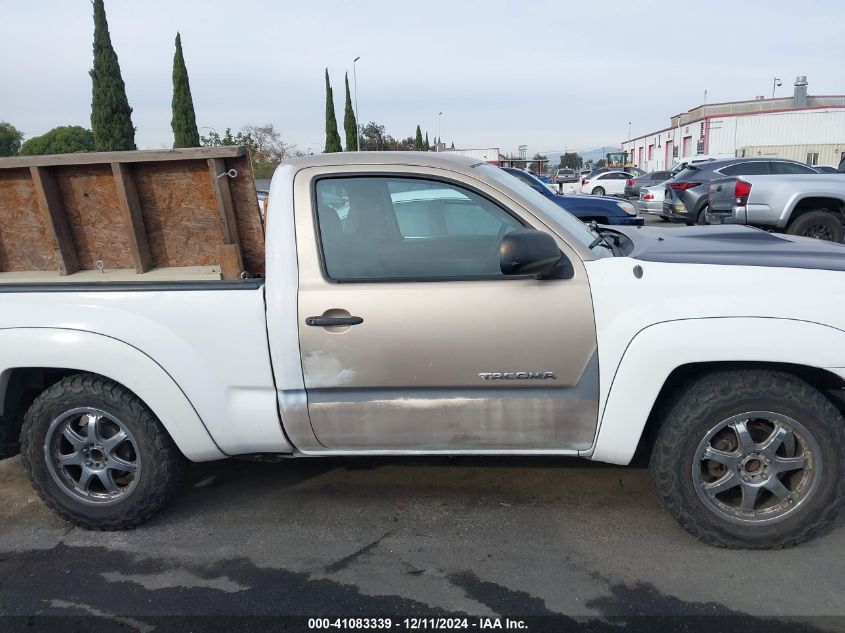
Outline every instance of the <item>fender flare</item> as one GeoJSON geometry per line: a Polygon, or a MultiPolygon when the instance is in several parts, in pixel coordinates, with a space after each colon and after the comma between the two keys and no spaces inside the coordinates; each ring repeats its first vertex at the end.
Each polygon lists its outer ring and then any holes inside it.
{"type": "Polygon", "coordinates": [[[156,415],[182,453],[193,461],[207,461],[226,457],[213,440],[192,404],[172,377],[150,357],[126,342],[104,335],[81,330],[58,328],[7,328],[0,330],[0,376],[15,368],[62,368],[95,373],[114,380],[129,389],[145,402],[156,415]]]}
{"type": "Polygon", "coordinates": [[[676,368],[693,363],[720,362],[763,362],[795,364],[822,369],[841,367],[845,362],[845,332],[836,328],[808,321],[758,317],[716,317],[662,322],[647,327],[636,334],[625,350],[614,374],[602,411],[593,449],[583,454],[594,460],[626,465],[633,457],[648,418],[660,392],[669,376],[676,368]]]}

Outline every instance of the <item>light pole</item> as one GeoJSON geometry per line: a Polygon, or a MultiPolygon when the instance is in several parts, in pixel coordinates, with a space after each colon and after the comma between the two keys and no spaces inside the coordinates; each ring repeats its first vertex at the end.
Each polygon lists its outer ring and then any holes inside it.
{"type": "Polygon", "coordinates": [[[781,87],[782,83],[780,78],[775,77],[774,79],[773,77],[773,84],[772,97],[774,100],[775,96],[775,93],[776,87],[781,87]]]}
{"type": "Polygon", "coordinates": [[[360,57],[358,55],[353,61],[353,77],[355,97],[355,109],[356,127],[357,147],[357,151],[361,151],[361,137],[360,133],[361,125],[358,108],[357,95],[357,79],[356,64],[360,57]]]}
{"type": "Polygon", "coordinates": [[[439,151],[437,150],[437,146],[441,141],[442,143],[441,134],[441,127],[442,115],[444,114],[442,111],[438,113],[438,136],[437,141],[435,145],[435,151],[439,151]]]}
{"type": "MultiPolygon", "coordinates": [[[[630,120],[628,123],[628,150],[630,150],[632,158],[630,162],[633,163],[633,153],[634,155],[633,149],[631,146],[631,126],[632,124],[630,120]]],[[[627,155],[623,156],[623,157],[626,162],[628,162],[627,159],[627,155]]]]}

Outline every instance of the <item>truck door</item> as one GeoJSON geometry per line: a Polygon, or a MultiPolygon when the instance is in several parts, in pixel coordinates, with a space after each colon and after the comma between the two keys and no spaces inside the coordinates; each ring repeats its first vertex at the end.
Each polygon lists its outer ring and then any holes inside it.
{"type": "Polygon", "coordinates": [[[516,204],[485,183],[447,171],[394,168],[388,174],[361,167],[332,174],[305,169],[296,176],[296,233],[299,264],[298,310],[300,345],[308,412],[314,435],[322,448],[339,451],[393,450],[410,451],[585,449],[592,444],[597,421],[598,373],[592,302],[582,263],[574,256],[572,279],[538,280],[532,277],[504,277],[499,270],[499,245],[505,233],[532,224],[510,209],[516,204]]]}

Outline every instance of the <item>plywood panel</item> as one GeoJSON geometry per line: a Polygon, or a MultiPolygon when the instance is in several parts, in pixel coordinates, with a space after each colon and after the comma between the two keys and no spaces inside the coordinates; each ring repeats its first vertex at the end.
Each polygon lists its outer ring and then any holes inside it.
{"type": "Polygon", "coordinates": [[[218,264],[218,247],[225,242],[216,200],[212,192],[206,160],[190,160],[170,163],[139,163],[134,168],[134,177],[154,265],[158,267],[175,266],[209,266],[218,264]]]}
{"type": "Polygon", "coordinates": [[[250,161],[248,155],[236,158],[226,158],[226,167],[237,169],[238,177],[229,180],[238,227],[239,240],[241,244],[241,251],[245,270],[254,274],[264,274],[265,270],[264,261],[264,232],[261,220],[250,161]]]}
{"type": "Polygon", "coordinates": [[[76,245],[78,262],[81,269],[96,269],[96,261],[102,260],[106,269],[122,269],[134,267],[128,231],[121,209],[110,165],[84,165],[71,167],[56,167],[54,172],[61,195],[68,223],[76,245]]]}
{"type": "Polygon", "coordinates": [[[58,270],[59,264],[56,252],[56,244],[39,209],[29,168],[0,170],[0,271],[37,271],[58,270]]]}

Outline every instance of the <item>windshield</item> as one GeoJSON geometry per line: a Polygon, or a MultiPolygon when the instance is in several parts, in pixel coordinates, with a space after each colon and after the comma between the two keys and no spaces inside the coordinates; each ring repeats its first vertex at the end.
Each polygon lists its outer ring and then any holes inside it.
{"type": "MultiPolygon", "coordinates": [[[[499,168],[489,164],[483,163],[475,166],[479,173],[500,185],[505,189],[514,191],[546,214],[551,219],[557,222],[565,232],[570,234],[585,246],[589,246],[598,235],[592,231],[581,221],[551,200],[517,178],[499,168]]],[[[595,250],[598,255],[604,251],[595,250]]]]}

